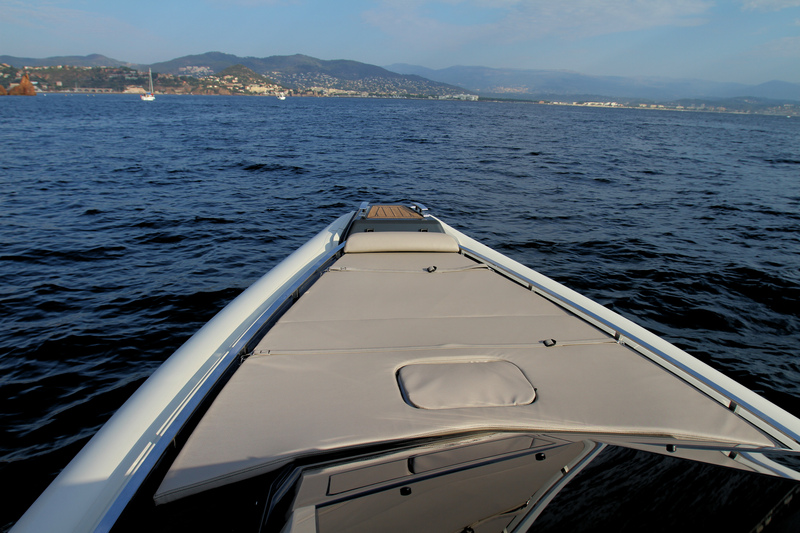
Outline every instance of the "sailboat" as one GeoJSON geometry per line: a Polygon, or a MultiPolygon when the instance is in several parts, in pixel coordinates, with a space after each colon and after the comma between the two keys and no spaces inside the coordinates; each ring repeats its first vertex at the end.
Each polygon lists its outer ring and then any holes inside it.
{"type": "Polygon", "coordinates": [[[149,92],[144,94],[140,95],[141,100],[146,101],[154,101],[155,99],[152,77],[152,72],[149,67],[149,92]]]}

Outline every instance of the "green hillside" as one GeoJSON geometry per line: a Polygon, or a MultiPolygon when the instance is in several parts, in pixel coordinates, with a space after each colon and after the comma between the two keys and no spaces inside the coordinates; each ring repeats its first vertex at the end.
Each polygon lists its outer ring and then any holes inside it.
{"type": "Polygon", "coordinates": [[[215,77],[222,79],[226,77],[230,77],[237,78],[241,83],[249,85],[257,85],[276,84],[275,81],[265,76],[258,74],[251,69],[241,64],[235,64],[237,65],[230,66],[215,74],[215,77]]]}
{"type": "Polygon", "coordinates": [[[431,81],[420,76],[399,74],[377,66],[350,60],[323,60],[300,54],[285,56],[272,56],[263,58],[243,57],[217,52],[210,52],[205,54],[186,56],[169,61],[152,65],[154,71],[178,75],[195,75],[199,76],[218,75],[227,68],[237,65],[247,68],[258,74],[265,76],[284,86],[300,91],[305,91],[318,88],[359,93],[406,96],[443,96],[465,93],[464,89],[443,83],[431,81]]]}

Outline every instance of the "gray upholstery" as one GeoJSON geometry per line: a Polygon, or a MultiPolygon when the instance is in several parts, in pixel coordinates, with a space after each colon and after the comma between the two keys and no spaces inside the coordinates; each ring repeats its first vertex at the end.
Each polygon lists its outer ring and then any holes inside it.
{"type": "Polygon", "coordinates": [[[596,435],[635,435],[709,443],[741,443],[754,446],[771,446],[769,439],[724,407],[648,360],[540,296],[488,269],[456,270],[475,263],[456,253],[362,253],[345,254],[333,267],[352,269],[326,272],[275,325],[223,389],[178,456],[156,494],[156,502],[164,502],[276,469],[296,456],[370,443],[502,428],[507,431],[586,433],[596,435]],[[419,371],[425,364],[445,386],[445,390],[426,389],[403,371],[419,371]],[[465,369],[473,365],[463,376],[448,377],[447,370],[465,369]],[[557,346],[545,347],[542,339],[557,339],[557,346]],[[472,391],[457,391],[459,379],[472,391]],[[431,265],[453,272],[428,272],[431,265]],[[480,381],[485,369],[486,383],[480,381]]]}
{"type": "Polygon", "coordinates": [[[446,409],[488,407],[506,407],[531,404],[536,396],[533,387],[516,365],[507,361],[476,361],[474,362],[458,362],[411,364],[403,367],[398,371],[398,382],[405,400],[412,406],[423,409],[446,409]]]}
{"type": "Polygon", "coordinates": [[[457,241],[452,237],[444,233],[424,232],[365,232],[353,234],[347,241],[345,247],[345,253],[415,252],[458,252],[459,248],[457,241]]]}

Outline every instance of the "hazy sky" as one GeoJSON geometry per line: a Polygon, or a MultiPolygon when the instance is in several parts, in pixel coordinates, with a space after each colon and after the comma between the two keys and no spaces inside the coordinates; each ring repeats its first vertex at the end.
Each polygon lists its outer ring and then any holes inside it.
{"type": "Polygon", "coordinates": [[[101,54],[120,60],[147,64],[212,51],[259,57],[300,53],[323,59],[350,59],[385,66],[399,61],[434,68],[462,65],[567,70],[600,75],[685,77],[756,84],[775,79],[800,83],[800,0],[262,0],[0,0],[0,54],[26,57],[101,54]]]}

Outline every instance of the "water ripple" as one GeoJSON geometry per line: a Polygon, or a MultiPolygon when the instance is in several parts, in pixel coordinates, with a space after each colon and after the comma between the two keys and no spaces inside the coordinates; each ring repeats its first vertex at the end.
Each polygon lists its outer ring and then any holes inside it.
{"type": "MultiPolygon", "coordinates": [[[[329,222],[364,201],[420,201],[457,228],[639,322],[800,416],[800,318],[800,196],[796,195],[800,149],[796,122],[771,117],[567,108],[505,104],[354,99],[164,97],[149,107],[128,96],[79,97],[52,96],[28,100],[2,100],[5,123],[36,126],[22,143],[13,126],[0,130],[0,182],[3,186],[0,264],[0,397],[6,399],[0,411],[0,471],[13,492],[0,516],[0,526],[12,523],[79,448],[169,354],[237,294],[329,222]]],[[[630,451],[625,460],[646,470],[649,461],[630,451]]],[[[724,476],[701,466],[698,476],[724,476]]]]}

